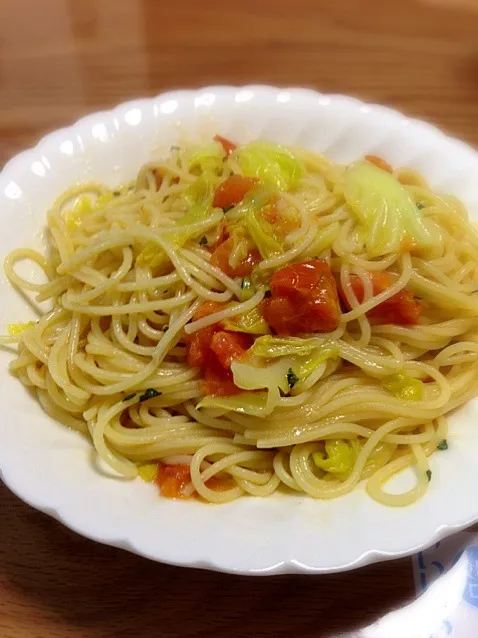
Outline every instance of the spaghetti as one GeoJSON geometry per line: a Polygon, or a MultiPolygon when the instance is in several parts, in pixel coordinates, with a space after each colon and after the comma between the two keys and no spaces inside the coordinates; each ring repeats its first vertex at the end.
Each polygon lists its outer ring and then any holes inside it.
{"type": "Polygon", "coordinates": [[[121,475],[159,481],[164,495],[186,497],[195,494],[217,504],[245,495],[268,496],[280,487],[326,500],[344,495],[364,479],[370,496],[387,505],[408,505],[424,494],[432,477],[427,458],[436,450],[446,448],[447,414],[476,395],[478,386],[478,237],[460,201],[432,192],[423,178],[410,169],[393,169],[374,156],[345,167],[307,151],[258,142],[239,147],[219,137],[212,144],[172,150],[167,160],[143,165],[135,181],[113,191],[97,183],[76,187],[61,195],[48,213],[49,255],[29,249],[14,250],[4,261],[9,282],[51,306],[36,323],[13,325],[0,342],[19,346],[9,369],[25,385],[34,389],[44,410],[56,420],[90,438],[100,457],[121,475]],[[410,465],[417,468],[414,488],[395,495],[384,489],[389,478],[410,465]],[[18,275],[16,264],[31,260],[45,272],[47,283],[34,283],[18,275]]]}

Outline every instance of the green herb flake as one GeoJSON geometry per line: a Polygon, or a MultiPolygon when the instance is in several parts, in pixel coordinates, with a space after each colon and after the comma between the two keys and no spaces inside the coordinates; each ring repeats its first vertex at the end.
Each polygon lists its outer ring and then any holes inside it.
{"type": "Polygon", "coordinates": [[[448,448],[448,444],[446,439],[442,439],[437,445],[437,449],[440,450],[447,450],[448,448]]]}
{"type": "Polygon", "coordinates": [[[129,400],[133,399],[136,395],[136,393],[132,393],[130,394],[129,394],[123,398],[123,402],[129,401],[129,400]]]}
{"type": "Polygon", "coordinates": [[[287,373],[287,379],[290,390],[294,387],[299,380],[299,378],[293,371],[290,367],[287,373]]]}
{"type": "Polygon", "coordinates": [[[432,471],[431,470],[427,470],[426,473],[429,483],[431,481],[432,473],[432,471]]]}
{"type": "Polygon", "coordinates": [[[199,240],[199,244],[202,245],[207,245],[208,243],[207,237],[205,236],[204,236],[199,240]]]}
{"type": "Polygon", "coordinates": [[[252,282],[247,278],[243,278],[241,282],[241,288],[244,290],[250,290],[252,287],[252,282]]]}
{"type": "Polygon", "coordinates": [[[141,402],[145,401],[150,399],[161,395],[161,392],[158,391],[152,388],[148,388],[144,393],[144,394],[140,395],[139,400],[141,402]]]}
{"type": "Polygon", "coordinates": [[[230,205],[232,206],[227,206],[223,208],[222,209],[224,213],[226,213],[230,210],[234,208],[234,206],[230,205]]]}
{"type": "Polygon", "coordinates": [[[121,194],[122,193],[118,190],[116,190],[112,192],[113,196],[116,197],[120,196],[121,194]]]}
{"type": "Polygon", "coordinates": [[[426,205],[421,202],[418,202],[416,205],[418,209],[418,210],[422,210],[425,206],[426,205]]]}

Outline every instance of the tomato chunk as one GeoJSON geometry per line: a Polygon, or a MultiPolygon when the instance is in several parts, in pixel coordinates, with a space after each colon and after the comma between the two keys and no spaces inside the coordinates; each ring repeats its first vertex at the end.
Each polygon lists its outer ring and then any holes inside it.
{"type": "Polygon", "coordinates": [[[211,350],[216,354],[218,360],[224,368],[229,369],[233,361],[240,358],[245,354],[246,350],[250,348],[254,340],[248,334],[225,331],[218,331],[213,336],[210,343],[211,350]]]}
{"type": "Polygon", "coordinates": [[[387,172],[392,174],[393,173],[393,169],[391,165],[382,158],[374,155],[366,155],[365,160],[373,164],[379,168],[387,172]]]}
{"type": "Polygon", "coordinates": [[[212,325],[194,332],[188,345],[187,354],[187,362],[190,367],[201,367],[205,365],[207,356],[210,346],[211,341],[214,335],[216,328],[212,325]]]}
{"type": "Polygon", "coordinates": [[[224,367],[215,356],[209,356],[203,369],[203,379],[201,383],[201,390],[204,395],[221,396],[232,396],[243,391],[234,384],[233,377],[231,370],[224,367]]]}
{"type": "Polygon", "coordinates": [[[271,234],[273,238],[280,242],[291,232],[300,226],[300,216],[295,209],[286,208],[280,200],[275,199],[271,201],[263,207],[259,213],[259,217],[263,219],[267,223],[271,225],[271,234]]]}
{"type": "Polygon", "coordinates": [[[224,273],[230,277],[245,277],[250,275],[255,265],[261,261],[261,256],[258,250],[254,249],[249,252],[245,260],[244,260],[234,268],[229,265],[229,258],[234,247],[234,238],[229,236],[222,244],[218,245],[211,257],[210,263],[215,266],[221,269],[224,273]]]}
{"type": "MultiPolygon", "coordinates": [[[[401,325],[413,325],[417,324],[421,313],[421,305],[413,296],[412,292],[406,288],[404,288],[389,299],[383,302],[368,312],[367,316],[376,318],[381,323],[389,323],[401,325]]],[[[374,297],[392,286],[395,280],[388,272],[369,272],[368,275],[372,282],[374,297]]],[[[363,302],[364,294],[363,281],[357,276],[353,276],[351,279],[352,288],[359,302],[363,302]]],[[[350,308],[342,290],[340,292],[345,304],[350,308]]]]}
{"type": "Polygon", "coordinates": [[[185,464],[178,464],[172,465],[161,463],[156,477],[156,481],[160,488],[161,495],[168,498],[186,498],[184,491],[187,486],[191,482],[190,469],[189,465],[185,464]]]}
{"type": "MultiPolygon", "coordinates": [[[[207,356],[210,349],[211,340],[214,334],[218,329],[218,325],[216,324],[195,331],[187,340],[187,362],[190,367],[202,367],[205,365],[207,356]]],[[[225,305],[221,303],[212,301],[206,301],[197,309],[193,317],[194,320],[197,320],[224,309],[225,305]]]]}
{"type": "Polygon", "coordinates": [[[221,144],[228,157],[237,147],[237,145],[231,141],[224,137],[220,135],[215,135],[213,139],[221,144]]]}
{"type": "MultiPolygon", "coordinates": [[[[201,391],[207,395],[226,396],[236,394],[242,391],[234,383],[230,367],[233,360],[242,356],[247,349],[252,345],[252,340],[248,335],[222,330],[220,322],[196,331],[188,338],[186,356],[188,365],[192,367],[201,367],[203,378],[201,385],[201,391]]],[[[196,311],[193,318],[197,320],[219,311],[226,306],[218,302],[206,301],[196,311]]]]}
{"type": "Polygon", "coordinates": [[[264,304],[264,315],[270,326],[280,335],[293,335],[298,333],[319,332],[331,332],[338,326],[340,319],[340,308],[336,285],[331,271],[326,261],[318,259],[286,266],[277,271],[273,276],[270,283],[271,289],[271,297],[264,304]]]}
{"type": "MultiPolygon", "coordinates": [[[[159,487],[161,496],[168,498],[184,499],[189,497],[185,493],[186,487],[191,483],[190,466],[187,464],[172,464],[160,463],[158,469],[155,481],[159,487]]],[[[221,491],[230,489],[235,485],[232,477],[226,475],[224,476],[213,476],[206,482],[206,486],[216,491],[221,491]]],[[[193,496],[198,494],[194,491],[193,496]]]]}
{"type": "Polygon", "coordinates": [[[193,316],[193,320],[198,320],[220,311],[225,308],[225,304],[220,302],[212,301],[207,301],[202,303],[195,312],[193,316]]]}
{"type": "Polygon", "coordinates": [[[258,181],[256,178],[246,177],[239,175],[232,175],[219,185],[216,189],[213,202],[213,206],[225,209],[236,205],[243,200],[244,196],[251,190],[258,181]]]}
{"type": "Polygon", "coordinates": [[[214,250],[228,239],[229,236],[229,232],[226,224],[223,220],[219,225],[219,227],[216,241],[210,245],[211,250],[215,251],[214,250]]]}

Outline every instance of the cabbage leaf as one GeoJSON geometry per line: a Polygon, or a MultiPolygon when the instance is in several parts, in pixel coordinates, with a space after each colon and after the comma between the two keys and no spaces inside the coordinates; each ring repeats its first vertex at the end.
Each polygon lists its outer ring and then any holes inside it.
{"type": "Polygon", "coordinates": [[[401,371],[389,377],[381,384],[398,398],[406,400],[413,400],[418,401],[422,399],[423,395],[423,387],[424,385],[422,381],[411,376],[405,372],[401,371]]]}
{"type": "Polygon", "coordinates": [[[206,396],[196,405],[197,409],[208,408],[216,408],[233,411],[244,414],[260,417],[265,417],[272,413],[280,398],[279,388],[266,392],[244,392],[238,395],[219,397],[221,396],[206,396]]]}
{"type": "Polygon", "coordinates": [[[263,258],[269,258],[280,255],[283,251],[282,243],[275,236],[273,225],[269,223],[260,215],[260,211],[267,205],[277,197],[277,190],[267,185],[259,184],[252,189],[235,209],[236,214],[237,214],[252,238],[263,258]]]}
{"type": "Polygon", "coordinates": [[[192,147],[188,153],[187,158],[187,162],[189,170],[199,167],[202,172],[209,172],[207,171],[218,172],[222,167],[223,161],[226,156],[223,146],[218,142],[214,141],[207,144],[192,147]]]}
{"type": "Polygon", "coordinates": [[[231,366],[235,385],[242,389],[249,390],[267,389],[272,390],[279,388],[285,395],[289,390],[289,385],[287,375],[292,363],[291,359],[280,359],[268,365],[255,365],[251,363],[246,363],[235,360],[231,366]]]}
{"type": "MultiPolygon", "coordinates": [[[[248,352],[257,359],[276,359],[283,364],[283,369],[287,369],[286,374],[294,378],[293,386],[288,383],[288,391],[303,381],[322,364],[329,360],[339,357],[339,349],[338,344],[318,338],[282,337],[265,335],[257,338],[248,352]]],[[[300,385],[295,389],[300,390],[300,385]]]]}
{"type": "Polygon", "coordinates": [[[27,322],[7,324],[6,328],[9,335],[15,336],[23,333],[28,330],[35,325],[35,321],[29,321],[27,322]]]}
{"type": "Polygon", "coordinates": [[[234,332],[241,332],[253,335],[265,335],[270,334],[270,327],[257,306],[248,312],[225,320],[222,322],[225,329],[234,332]]]}
{"type": "Polygon", "coordinates": [[[264,141],[255,141],[240,148],[237,152],[237,161],[244,175],[250,177],[255,177],[266,183],[272,184],[280,190],[289,190],[295,188],[304,173],[304,170],[301,163],[290,150],[278,144],[264,141]]]}
{"type": "Polygon", "coordinates": [[[293,337],[265,336],[257,338],[251,349],[254,355],[263,357],[272,358],[294,355],[309,355],[315,350],[320,347],[323,360],[334,356],[338,356],[339,350],[337,344],[320,338],[313,337],[309,338],[293,337]]]}
{"type": "Polygon", "coordinates": [[[405,240],[414,249],[433,248],[441,245],[442,239],[438,226],[431,219],[426,219],[416,205],[412,196],[405,187],[401,185],[394,176],[366,161],[359,161],[349,166],[345,175],[344,197],[361,224],[367,229],[366,244],[367,251],[372,258],[394,253],[399,253],[405,240]]]}
{"type": "Polygon", "coordinates": [[[210,396],[204,397],[197,406],[198,409],[205,408],[220,408],[254,416],[265,417],[272,413],[280,399],[280,392],[287,393],[289,389],[287,374],[290,364],[289,360],[280,360],[268,365],[257,365],[257,360],[246,363],[235,360],[231,366],[235,385],[245,391],[238,395],[222,397],[210,396]]]}
{"type": "MultiPolygon", "coordinates": [[[[162,235],[175,250],[179,250],[188,240],[198,235],[202,235],[208,229],[207,225],[198,230],[181,229],[199,222],[207,222],[213,211],[212,207],[213,193],[213,181],[209,175],[201,175],[186,190],[183,196],[183,200],[188,209],[182,217],[173,228],[162,230],[162,235]]],[[[152,241],[147,243],[136,258],[136,263],[140,266],[144,267],[157,268],[167,263],[168,259],[156,242],[152,241]]],[[[217,219],[213,217],[211,221],[211,227],[217,225],[217,219]]]]}

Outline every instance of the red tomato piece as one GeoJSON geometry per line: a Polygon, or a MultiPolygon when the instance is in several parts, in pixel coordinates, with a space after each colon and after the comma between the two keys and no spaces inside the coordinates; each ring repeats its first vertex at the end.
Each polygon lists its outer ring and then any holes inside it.
{"type": "MultiPolygon", "coordinates": [[[[201,388],[202,394],[221,396],[226,396],[236,394],[242,391],[234,385],[233,378],[230,367],[233,360],[243,355],[246,350],[252,345],[252,339],[247,335],[222,330],[220,322],[196,331],[188,338],[187,347],[187,362],[190,367],[201,367],[203,377],[201,388]]],[[[224,308],[224,304],[207,300],[196,311],[193,318],[197,320],[219,311],[224,308]]]]}
{"type": "Polygon", "coordinates": [[[219,185],[216,189],[213,202],[213,206],[225,209],[236,205],[243,200],[244,196],[251,190],[258,181],[256,178],[246,177],[239,175],[232,175],[219,185]]]}
{"type": "MultiPolygon", "coordinates": [[[[161,497],[183,499],[188,498],[185,494],[186,487],[191,483],[190,466],[186,464],[176,464],[172,465],[163,463],[160,463],[155,481],[160,488],[161,497]]],[[[233,487],[234,482],[231,476],[212,476],[206,483],[207,487],[216,491],[224,491],[233,487]]],[[[192,496],[198,496],[195,491],[192,496]]]]}
{"type": "MultiPolygon", "coordinates": [[[[413,296],[412,292],[406,288],[404,288],[389,299],[383,302],[368,312],[367,316],[377,318],[382,323],[389,323],[401,325],[413,325],[417,324],[421,313],[421,305],[413,296]]],[[[389,273],[382,271],[380,272],[369,272],[368,275],[372,282],[374,297],[393,285],[394,279],[389,273]]],[[[362,280],[354,275],[351,279],[352,288],[359,302],[363,302],[364,292],[362,280]]],[[[349,307],[342,290],[341,295],[345,304],[349,307]]]]}
{"type": "Polygon", "coordinates": [[[212,301],[206,301],[198,307],[193,316],[193,320],[198,320],[220,311],[225,308],[225,304],[220,302],[212,301]]]}
{"type": "Polygon", "coordinates": [[[187,486],[191,482],[190,469],[189,465],[185,464],[178,464],[172,465],[161,463],[158,470],[156,481],[160,488],[161,495],[168,498],[185,498],[184,491],[187,486]]]}
{"type": "Polygon", "coordinates": [[[224,273],[230,277],[245,277],[250,275],[255,265],[261,261],[261,256],[258,250],[254,249],[249,252],[245,260],[240,263],[237,267],[233,268],[229,265],[229,258],[234,246],[234,241],[233,237],[230,237],[221,244],[217,246],[211,257],[210,263],[215,266],[221,269],[224,273]]]}
{"type": "Polygon", "coordinates": [[[290,335],[300,331],[295,329],[295,319],[298,315],[292,302],[287,297],[274,297],[264,300],[261,310],[264,317],[272,328],[280,335],[290,335]]]}
{"type": "Polygon", "coordinates": [[[203,380],[201,383],[201,390],[204,395],[221,396],[229,396],[237,394],[243,391],[234,384],[232,372],[222,366],[215,355],[209,356],[203,368],[203,380]]]}
{"type": "Polygon", "coordinates": [[[214,352],[222,366],[228,370],[231,366],[232,362],[237,359],[240,359],[251,346],[254,340],[247,334],[224,331],[218,331],[213,336],[210,343],[211,350],[214,352]]]}
{"type": "Polygon", "coordinates": [[[284,267],[275,272],[271,279],[270,285],[273,296],[288,296],[294,298],[300,299],[310,291],[314,291],[321,281],[322,277],[332,281],[333,277],[329,267],[325,260],[311,260],[311,261],[299,263],[294,263],[284,267]]]}
{"type": "MultiPolygon", "coordinates": [[[[168,498],[172,498],[183,499],[188,498],[185,494],[186,487],[191,483],[190,466],[186,464],[177,464],[171,465],[160,462],[157,475],[155,480],[160,489],[161,496],[168,498]]],[[[213,476],[206,482],[206,486],[211,489],[217,491],[225,491],[234,487],[234,481],[231,476],[213,476]]],[[[192,496],[198,496],[195,491],[192,496]]]]}
{"type": "MultiPolygon", "coordinates": [[[[210,348],[210,343],[214,334],[219,328],[218,323],[196,331],[190,336],[186,337],[187,343],[187,362],[190,367],[201,367],[205,364],[207,355],[210,348]]],[[[224,309],[225,304],[213,301],[206,301],[198,308],[194,314],[193,319],[197,320],[224,309]]]]}
{"type": "Polygon", "coordinates": [[[259,216],[266,222],[271,225],[271,232],[273,237],[278,241],[282,240],[291,232],[300,226],[300,215],[294,210],[284,209],[284,204],[279,200],[273,200],[263,207],[259,213],[259,216]]]}
{"type": "Polygon", "coordinates": [[[317,332],[331,332],[337,327],[340,320],[340,306],[335,281],[328,265],[324,260],[312,260],[305,262],[289,265],[275,272],[271,280],[271,296],[264,305],[264,315],[270,326],[280,335],[293,335],[298,333],[317,332]]]}
{"type": "Polygon", "coordinates": [[[214,140],[220,143],[222,143],[221,144],[228,157],[237,147],[237,145],[226,138],[220,135],[214,135],[214,140]]]}
{"type": "Polygon", "coordinates": [[[217,328],[214,326],[209,326],[193,333],[188,344],[187,351],[187,362],[190,367],[201,367],[206,364],[206,359],[210,346],[211,341],[217,328]]]}
{"type": "Polygon", "coordinates": [[[273,225],[276,224],[281,220],[281,216],[279,212],[274,205],[269,205],[264,207],[260,214],[264,220],[273,225]]]}
{"type": "Polygon", "coordinates": [[[226,223],[224,221],[220,223],[217,238],[214,242],[207,247],[213,251],[228,239],[229,234],[226,223]]]}

